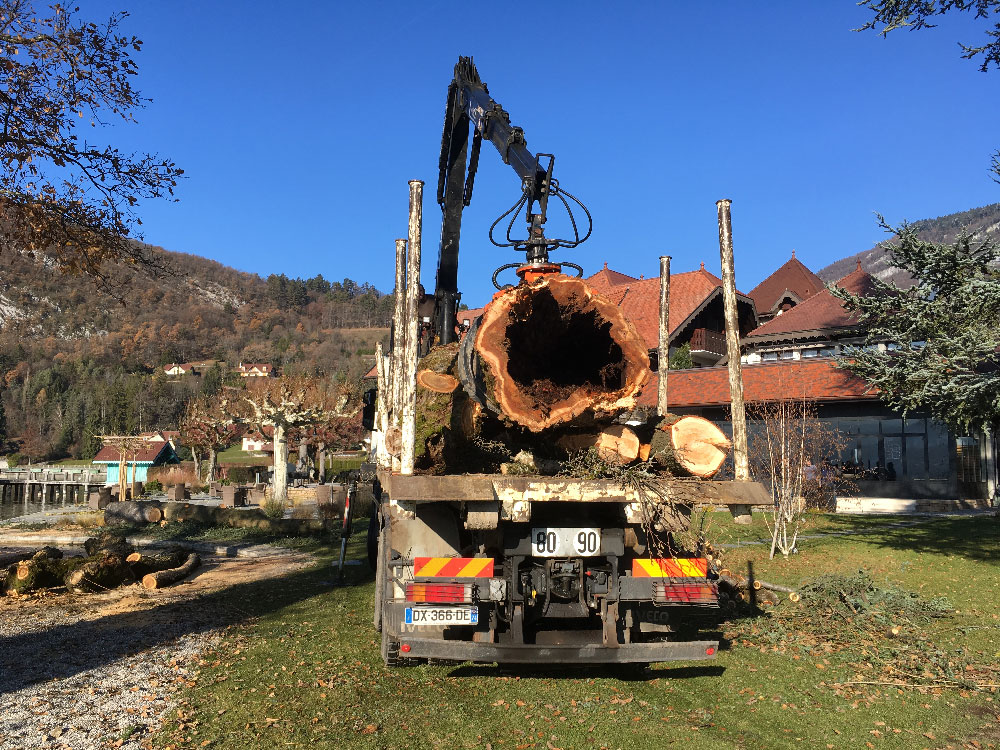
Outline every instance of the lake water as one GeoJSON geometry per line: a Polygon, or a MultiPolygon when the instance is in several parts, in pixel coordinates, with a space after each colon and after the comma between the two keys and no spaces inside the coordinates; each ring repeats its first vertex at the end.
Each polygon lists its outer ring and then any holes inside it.
{"type": "Polygon", "coordinates": [[[0,521],[33,514],[68,510],[79,511],[86,510],[87,505],[72,502],[68,499],[64,502],[59,500],[44,502],[38,500],[32,501],[10,502],[0,502],[0,521]]]}

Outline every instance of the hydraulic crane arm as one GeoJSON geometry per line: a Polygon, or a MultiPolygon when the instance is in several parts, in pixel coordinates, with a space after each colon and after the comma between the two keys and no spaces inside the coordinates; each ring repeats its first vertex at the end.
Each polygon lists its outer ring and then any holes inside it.
{"type": "Polygon", "coordinates": [[[532,154],[527,148],[523,130],[511,124],[509,114],[492,99],[471,58],[460,57],[449,89],[442,141],[437,199],[442,211],[442,226],[435,295],[434,332],[442,344],[455,340],[454,325],[460,295],[457,286],[457,275],[462,213],[471,200],[481,145],[484,138],[492,143],[506,164],[511,166],[520,179],[522,193],[517,203],[496,221],[490,231],[490,240],[499,247],[511,247],[526,252],[528,265],[544,266],[548,265],[548,250],[558,247],[574,247],[589,237],[590,231],[581,239],[565,196],[582,206],[577,199],[559,188],[552,176],[554,157],[549,154],[532,154]],[[544,234],[548,200],[553,194],[560,199],[569,213],[574,231],[574,240],[548,240],[544,234]],[[523,207],[528,228],[528,238],[520,239],[511,238],[511,228],[523,207]],[[502,220],[513,213],[504,243],[494,239],[493,231],[502,220]],[[473,136],[470,153],[470,124],[473,136]]]}

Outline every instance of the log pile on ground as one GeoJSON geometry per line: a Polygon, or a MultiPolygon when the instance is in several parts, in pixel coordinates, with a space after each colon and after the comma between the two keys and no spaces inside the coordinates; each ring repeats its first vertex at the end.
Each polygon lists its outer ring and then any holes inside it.
{"type": "MultiPolygon", "coordinates": [[[[635,403],[651,376],[646,343],[616,305],[595,292],[582,280],[555,273],[499,293],[460,342],[432,348],[417,366],[416,435],[417,470],[427,473],[496,473],[504,463],[517,470],[517,466],[555,467],[573,455],[593,448],[603,460],[622,465],[648,461],[651,472],[676,476],[710,478],[719,471],[731,447],[728,438],[716,425],[699,417],[670,415],[635,421],[635,403]],[[533,460],[514,459],[527,452],[533,460]]],[[[386,437],[387,450],[396,456],[401,449],[400,440],[386,437]]]]}
{"type": "Polygon", "coordinates": [[[60,549],[45,546],[6,566],[0,585],[0,590],[13,594],[27,594],[38,591],[63,588],[74,593],[89,593],[106,591],[121,586],[135,583],[152,575],[157,577],[157,584],[145,588],[159,588],[187,577],[200,563],[200,559],[192,562],[197,556],[180,547],[149,554],[139,553],[119,535],[105,531],[96,537],[85,540],[84,548],[87,555],[65,556],[60,549]]]}

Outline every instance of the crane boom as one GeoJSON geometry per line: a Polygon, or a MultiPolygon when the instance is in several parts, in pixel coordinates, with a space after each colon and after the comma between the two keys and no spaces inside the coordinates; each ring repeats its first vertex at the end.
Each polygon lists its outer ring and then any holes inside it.
{"type": "MultiPolygon", "coordinates": [[[[523,130],[511,124],[510,116],[490,95],[470,57],[460,57],[449,87],[441,149],[437,199],[443,213],[435,292],[434,335],[443,345],[454,340],[456,312],[460,297],[457,278],[462,212],[470,204],[483,138],[492,143],[505,163],[511,166],[521,181],[522,194],[517,204],[501,218],[514,213],[510,226],[523,207],[528,228],[528,239],[518,240],[511,238],[508,227],[507,243],[499,243],[490,235],[494,245],[524,250],[527,254],[527,264],[548,265],[548,250],[557,247],[574,247],[585,239],[580,238],[573,220],[575,240],[550,240],[545,237],[543,229],[550,195],[559,195],[558,183],[552,179],[553,156],[549,154],[533,154],[528,150],[523,130]],[[469,143],[470,129],[473,134],[471,148],[469,143]]],[[[565,198],[559,196],[569,211],[565,198]]],[[[574,202],[580,202],[567,193],[574,202]]]]}

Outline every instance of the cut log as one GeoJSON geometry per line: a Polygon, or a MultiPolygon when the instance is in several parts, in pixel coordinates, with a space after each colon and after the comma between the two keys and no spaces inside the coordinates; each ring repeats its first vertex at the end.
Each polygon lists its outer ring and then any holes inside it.
{"type": "Polygon", "coordinates": [[[559,274],[547,274],[536,280],[498,293],[467,336],[474,336],[474,347],[463,348],[463,362],[459,363],[458,376],[466,390],[485,406],[495,409],[500,416],[535,433],[572,420],[584,413],[614,414],[634,406],[636,397],[650,377],[647,345],[615,303],[597,294],[582,280],[559,274]],[[471,348],[483,365],[464,361],[471,348]],[[483,376],[476,382],[477,370],[483,376]]]}
{"type": "Polygon", "coordinates": [[[127,583],[131,583],[135,580],[130,567],[126,564],[121,556],[113,554],[109,554],[83,561],[74,569],[65,574],[64,581],[67,588],[71,591],[79,593],[88,593],[107,591],[127,583]]]}
{"type": "Polygon", "coordinates": [[[183,564],[175,568],[163,570],[145,575],[142,579],[142,586],[150,590],[162,588],[185,578],[199,566],[201,562],[200,557],[195,553],[191,553],[183,564]]]}
{"type": "Polygon", "coordinates": [[[640,440],[634,431],[627,426],[615,424],[608,427],[598,432],[578,433],[570,433],[563,435],[556,439],[556,445],[565,450],[569,455],[594,448],[602,459],[610,463],[628,464],[637,459],[640,453],[640,440]]]}
{"type": "Polygon", "coordinates": [[[630,463],[639,457],[640,442],[634,431],[623,425],[613,425],[600,432],[596,446],[599,455],[608,462],[617,461],[623,463],[630,463]]]}
{"type": "Polygon", "coordinates": [[[701,417],[668,415],[658,423],[651,440],[650,459],[677,476],[692,476],[702,478],[710,478],[718,472],[725,460],[731,447],[730,441],[717,425],[701,417]]]}
{"type": "Polygon", "coordinates": [[[157,523],[164,518],[161,505],[158,501],[123,501],[109,504],[105,509],[105,522],[109,524],[128,524],[137,525],[149,523],[157,523]]]}
{"type": "Polygon", "coordinates": [[[183,549],[153,554],[147,554],[135,552],[126,557],[126,562],[131,568],[134,576],[137,580],[141,580],[147,574],[179,567],[184,563],[189,553],[183,549]]]}
{"type": "Polygon", "coordinates": [[[440,394],[449,394],[456,390],[459,384],[457,378],[452,375],[444,373],[437,373],[427,369],[421,370],[417,373],[417,383],[424,388],[440,394]]]}
{"type": "Polygon", "coordinates": [[[29,559],[9,568],[6,583],[7,592],[26,593],[42,589],[55,587],[62,584],[62,572],[64,565],[61,559],[43,557],[36,559],[29,559]]]}

